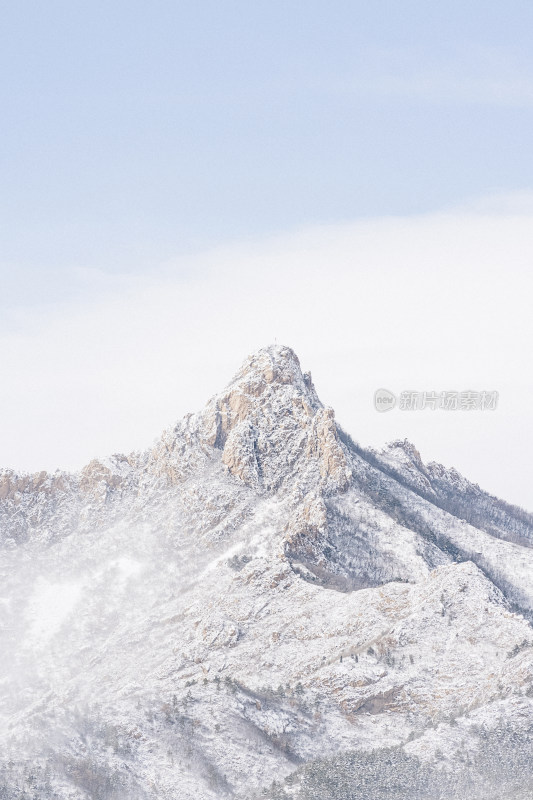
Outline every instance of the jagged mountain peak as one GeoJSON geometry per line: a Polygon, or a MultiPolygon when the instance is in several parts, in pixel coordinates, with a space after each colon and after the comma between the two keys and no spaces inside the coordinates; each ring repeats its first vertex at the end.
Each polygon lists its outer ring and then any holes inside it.
{"type": "Polygon", "coordinates": [[[259,349],[247,357],[232,381],[231,384],[244,380],[248,382],[251,387],[263,384],[274,384],[283,385],[290,384],[298,388],[304,393],[309,390],[309,379],[308,374],[304,375],[302,372],[299,359],[293,349],[287,346],[274,344],[259,349]]]}
{"type": "Polygon", "coordinates": [[[310,373],[303,373],[296,353],[289,347],[278,345],[271,345],[256,351],[246,358],[238,372],[224,389],[209,401],[206,409],[207,415],[214,406],[220,414],[219,424],[213,444],[216,448],[222,446],[228,431],[235,425],[246,420],[256,425],[262,420],[275,415],[286,416],[290,405],[300,406],[310,417],[323,406],[315,391],[310,373]]]}
{"type": "MultiPolygon", "coordinates": [[[[443,776],[454,775],[465,754],[481,752],[499,719],[513,731],[512,753],[533,709],[533,568],[533,518],[477,490],[453,471],[425,463],[409,441],[399,439],[380,452],[362,449],[337,427],[333,411],[322,404],[293,350],[275,344],[251,354],[227,386],[201,409],[166,431],[151,451],[90,462],[79,474],[22,476],[0,472],[0,580],[0,664],[5,678],[0,698],[0,797],[131,800],[213,800],[256,797],[327,797],[316,780],[332,768],[332,758],[348,749],[362,760],[356,774],[365,796],[375,773],[374,752],[386,759],[411,757],[436,765],[437,789],[443,776]],[[273,779],[288,776],[287,791],[267,790],[273,779]],[[313,776],[312,795],[298,790],[307,774],[313,776]]],[[[488,797],[460,789],[454,795],[431,790],[419,797],[488,797]]],[[[414,798],[410,783],[398,798],[414,798]]]]}
{"type": "MultiPolygon", "coordinates": [[[[241,368],[223,391],[213,397],[202,411],[177,425],[172,435],[171,450],[173,454],[184,452],[184,441],[189,445],[194,438],[203,453],[209,455],[210,450],[221,452],[223,465],[233,475],[252,488],[270,491],[298,480],[304,492],[314,485],[338,489],[346,484],[350,475],[345,451],[339,439],[333,410],[323,405],[317,395],[309,373],[302,373],[299,359],[290,347],[272,345],[257,351],[248,357],[241,368]]],[[[169,452],[167,436],[163,458],[169,452]]],[[[179,474],[184,474],[177,464],[179,474]]]]}

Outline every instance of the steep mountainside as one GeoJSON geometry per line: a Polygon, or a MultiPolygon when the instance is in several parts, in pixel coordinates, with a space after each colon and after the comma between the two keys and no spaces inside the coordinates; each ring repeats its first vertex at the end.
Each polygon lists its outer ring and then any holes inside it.
{"type": "Polygon", "coordinates": [[[413,444],[399,440],[380,452],[362,449],[337,425],[332,409],[323,406],[292,349],[271,346],[252,355],[225,390],[162,435],[150,451],[92,462],[77,475],[0,473],[0,667],[0,798],[116,799],[307,798],[529,798],[533,796],[533,518],[438,464],[424,464],[413,444]]]}

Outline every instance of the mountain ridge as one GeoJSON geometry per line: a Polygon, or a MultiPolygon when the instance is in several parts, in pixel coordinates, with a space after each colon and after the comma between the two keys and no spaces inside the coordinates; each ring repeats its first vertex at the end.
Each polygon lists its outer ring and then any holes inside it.
{"type": "MultiPolygon", "coordinates": [[[[464,797],[465,787],[447,782],[467,751],[464,779],[474,783],[471,797],[492,797],[478,752],[500,730],[511,730],[527,750],[533,699],[533,548],[533,520],[437,465],[424,465],[414,445],[396,441],[380,452],[360,448],[338,425],[290,348],[270,345],[249,357],[225,389],[198,411],[166,430],[149,451],[90,462],[80,473],[28,476],[0,473],[1,577],[5,602],[0,603],[0,663],[7,677],[0,698],[0,763],[5,797],[67,798],[248,798],[263,789],[273,797],[312,797],[309,774],[320,787],[319,764],[353,752],[372,771],[370,754],[392,749],[399,764],[414,765],[451,798],[464,797]],[[456,514],[464,507],[477,518],[470,522],[456,514]]],[[[502,762],[502,793],[514,785],[502,762]]],[[[353,798],[363,784],[353,775],[353,798]]],[[[524,792],[532,781],[523,774],[524,792]]]]}

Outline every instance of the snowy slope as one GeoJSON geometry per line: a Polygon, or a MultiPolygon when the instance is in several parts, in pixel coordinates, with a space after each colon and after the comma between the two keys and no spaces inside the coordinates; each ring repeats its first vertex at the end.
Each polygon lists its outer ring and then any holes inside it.
{"type": "Polygon", "coordinates": [[[324,407],[291,349],[271,346],[251,356],[223,392],[163,434],[150,451],[91,462],[79,475],[0,473],[0,670],[0,798],[249,798],[267,791],[271,797],[358,797],[369,780],[377,796],[410,797],[400,785],[393,790],[388,763],[402,776],[415,769],[421,796],[465,797],[506,797],[531,792],[530,739],[533,722],[533,518],[489,495],[451,470],[423,462],[412,444],[397,441],[380,453],[361,448],[337,426],[332,409],[324,407]],[[498,760],[486,753],[498,752],[513,767],[490,772],[498,760]]]}

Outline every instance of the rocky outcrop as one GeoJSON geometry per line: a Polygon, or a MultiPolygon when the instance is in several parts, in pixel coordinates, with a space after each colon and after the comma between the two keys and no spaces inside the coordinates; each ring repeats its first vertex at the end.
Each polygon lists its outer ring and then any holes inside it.
{"type": "Polygon", "coordinates": [[[198,420],[198,428],[205,442],[214,448],[222,450],[222,460],[229,472],[251,487],[270,491],[298,482],[310,489],[314,483],[325,490],[338,490],[346,486],[350,476],[346,455],[338,437],[333,411],[323,407],[317,396],[309,373],[302,374],[298,358],[290,348],[273,346],[262,350],[248,359],[224,392],[212,399],[198,420]]]}
{"type": "Polygon", "coordinates": [[[262,467],[258,459],[258,438],[257,431],[249,420],[245,419],[232,427],[227,436],[222,454],[222,461],[230,473],[252,488],[259,489],[262,484],[262,467]]]}
{"type": "Polygon", "coordinates": [[[528,515],[490,497],[451,470],[425,464],[409,441],[395,442],[380,454],[364,450],[339,431],[333,411],[322,404],[291,348],[273,346],[250,356],[232,381],[201,410],[168,429],[148,452],[91,461],[78,475],[0,473],[0,530],[6,543],[0,561],[0,722],[0,795],[81,800],[87,796],[197,800],[268,796],[272,782],[289,778],[283,789],[276,785],[269,796],[292,795],[297,763],[319,771],[315,761],[349,751],[369,757],[407,751],[437,764],[439,773],[454,775],[464,753],[482,752],[488,731],[506,726],[515,734],[528,726],[533,709],[533,635],[526,615],[533,606],[533,522],[528,515]]]}
{"type": "Polygon", "coordinates": [[[328,489],[341,490],[346,488],[352,475],[345,451],[340,441],[334,415],[333,409],[328,407],[319,410],[313,417],[308,433],[306,454],[308,458],[317,460],[321,478],[328,489]]]}
{"type": "Polygon", "coordinates": [[[308,562],[321,566],[325,566],[327,561],[324,552],[327,542],[327,535],[328,531],[326,506],[321,496],[311,491],[305,497],[302,503],[293,510],[284,532],[284,540],[285,552],[288,558],[304,562],[308,562]]]}

